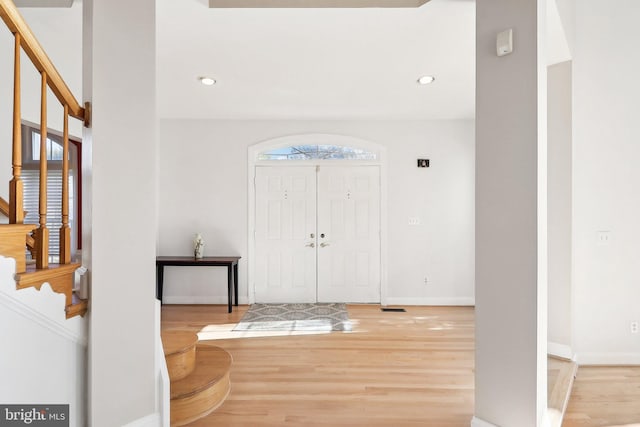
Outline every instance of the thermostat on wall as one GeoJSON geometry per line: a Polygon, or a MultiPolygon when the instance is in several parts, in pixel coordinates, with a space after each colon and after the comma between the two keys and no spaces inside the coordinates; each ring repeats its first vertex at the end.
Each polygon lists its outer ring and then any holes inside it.
{"type": "Polygon", "coordinates": [[[425,168],[430,166],[430,162],[429,159],[418,159],[417,162],[417,166],[420,168],[425,168]]]}

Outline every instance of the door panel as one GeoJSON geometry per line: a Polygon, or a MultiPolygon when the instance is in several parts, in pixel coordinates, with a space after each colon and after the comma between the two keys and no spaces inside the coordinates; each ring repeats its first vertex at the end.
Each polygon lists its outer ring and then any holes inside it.
{"type": "Polygon", "coordinates": [[[315,239],[310,237],[316,230],[316,167],[257,167],[255,180],[256,190],[256,208],[255,231],[256,244],[255,281],[255,302],[316,302],[316,262],[315,239]]]}
{"type": "Polygon", "coordinates": [[[256,167],[256,302],[380,302],[380,175],[378,166],[356,166],[288,167],[256,167]]]}
{"type": "Polygon", "coordinates": [[[318,176],[318,300],[322,302],[380,302],[380,179],[379,166],[336,167],[322,166],[318,176]]]}

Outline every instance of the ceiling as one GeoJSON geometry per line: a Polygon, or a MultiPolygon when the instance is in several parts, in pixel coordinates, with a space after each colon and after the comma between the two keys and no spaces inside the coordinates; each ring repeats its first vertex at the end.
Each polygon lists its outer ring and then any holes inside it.
{"type": "MultiPolygon", "coordinates": [[[[161,118],[339,120],[370,119],[473,119],[475,106],[475,2],[471,0],[432,0],[418,8],[262,8],[209,8],[209,0],[157,0],[158,113],[161,118]],[[436,79],[433,84],[422,86],[415,82],[421,75],[433,75],[436,79]],[[204,86],[198,81],[198,76],[209,76],[218,80],[214,86],[204,86]]],[[[77,0],[70,9],[24,9],[28,21],[71,87],[81,87],[81,60],[69,52],[81,53],[80,41],[81,2],[77,0]],[[78,41],[78,48],[70,49],[67,37],[78,41]]],[[[549,2],[549,59],[553,63],[571,59],[556,2],[549,2]]],[[[38,0],[50,6],[66,4],[72,0],[38,0]]]]}
{"type": "Polygon", "coordinates": [[[475,3],[467,0],[432,0],[419,8],[315,9],[214,9],[208,7],[208,0],[157,0],[158,48],[158,110],[161,117],[245,119],[421,119],[472,118],[474,114],[475,22],[475,3]],[[415,81],[424,74],[435,75],[436,80],[432,85],[420,86],[415,81]],[[218,80],[214,86],[203,86],[198,80],[198,76],[210,76],[218,80]]]}

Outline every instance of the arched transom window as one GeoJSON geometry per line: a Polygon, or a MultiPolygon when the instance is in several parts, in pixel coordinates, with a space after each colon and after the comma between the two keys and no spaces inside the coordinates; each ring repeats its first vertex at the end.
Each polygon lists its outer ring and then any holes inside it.
{"type": "Polygon", "coordinates": [[[377,160],[377,153],[372,151],[356,147],[333,145],[311,144],[313,145],[295,145],[269,149],[258,154],[258,160],[377,160]]]}

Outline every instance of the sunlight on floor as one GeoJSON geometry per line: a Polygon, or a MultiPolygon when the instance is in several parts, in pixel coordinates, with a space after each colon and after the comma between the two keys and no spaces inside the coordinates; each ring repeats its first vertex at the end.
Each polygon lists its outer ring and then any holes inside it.
{"type": "MultiPolygon", "coordinates": [[[[205,326],[197,333],[200,341],[234,339],[245,338],[268,337],[296,336],[305,335],[322,335],[332,333],[353,333],[353,331],[342,331],[320,330],[306,331],[284,330],[234,330],[238,323],[228,323],[226,324],[213,324],[205,326]]],[[[350,320],[354,327],[359,322],[356,320],[350,320]]],[[[291,327],[296,326],[288,322],[284,322],[290,324],[291,327]]]]}

